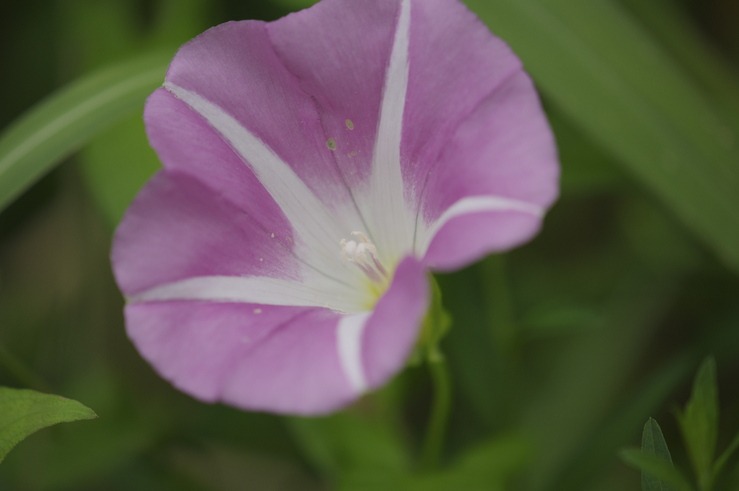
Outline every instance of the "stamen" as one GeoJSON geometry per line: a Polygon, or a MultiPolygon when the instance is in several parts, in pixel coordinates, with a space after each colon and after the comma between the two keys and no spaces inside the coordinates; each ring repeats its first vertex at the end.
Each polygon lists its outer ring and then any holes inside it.
{"type": "Polygon", "coordinates": [[[349,234],[356,239],[349,240],[343,239],[340,241],[341,255],[342,259],[355,265],[364,272],[366,276],[376,283],[380,283],[386,280],[388,273],[380,261],[375,246],[363,232],[355,231],[349,234]]]}

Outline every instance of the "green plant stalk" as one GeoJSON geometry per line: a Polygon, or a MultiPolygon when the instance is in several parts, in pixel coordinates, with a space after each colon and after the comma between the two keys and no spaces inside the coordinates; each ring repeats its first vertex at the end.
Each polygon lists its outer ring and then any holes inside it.
{"type": "Polygon", "coordinates": [[[439,461],[442,453],[451,406],[452,398],[452,390],[450,377],[448,371],[448,366],[443,356],[437,352],[428,357],[427,364],[431,376],[434,392],[431,411],[421,455],[421,467],[426,470],[432,470],[438,467],[439,461]]]}

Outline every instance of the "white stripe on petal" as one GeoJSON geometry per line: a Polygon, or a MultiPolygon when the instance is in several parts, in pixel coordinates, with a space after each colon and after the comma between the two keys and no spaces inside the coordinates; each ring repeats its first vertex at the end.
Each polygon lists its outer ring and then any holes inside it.
{"type": "Polygon", "coordinates": [[[252,170],[288,219],[296,234],[298,249],[296,254],[319,271],[332,274],[334,278],[345,278],[346,272],[342,272],[343,266],[338,259],[338,242],[348,232],[337,224],[337,212],[330,212],[293,170],[267,145],[221,107],[207,100],[198,94],[166,81],[164,88],[185,103],[204,118],[231,146],[252,170]]]}
{"type": "Polygon", "coordinates": [[[128,301],[132,303],[159,301],[172,301],[176,300],[249,303],[288,306],[320,307],[342,312],[356,312],[364,310],[362,306],[367,301],[354,292],[350,291],[333,281],[320,276],[313,277],[304,282],[264,277],[212,276],[204,276],[191,278],[157,286],[129,297],[128,301]]]}
{"type": "Polygon", "coordinates": [[[363,392],[367,389],[367,385],[361,358],[362,348],[361,341],[364,328],[370,316],[370,313],[360,313],[342,317],[339,322],[337,328],[337,344],[338,352],[342,367],[353,388],[358,392],[363,392]]]}
{"type": "Polygon", "coordinates": [[[527,202],[522,201],[499,196],[471,196],[460,199],[440,215],[433,223],[426,227],[422,235],[419,239],[416,245],[416,251],[417,257],[423,257],[436,234],[440,229],[453,219],[464,215],[483,212],[498,212],[513,211],[527,213],[538,217],[542,217],[544,213],[544,208],[527,202]]]}
{"type": "Polygon", "coordinates": [[[371,232],[372,238],[382,255],[397,258],[408,252],[412,238],[412,220],[404,196],[404,188],[401,169],[400,153],[404,112],[407,92],[409,72],[410,0],[402,0],[391,54],[387,70],[372,162],[372,170],[370,184],[370,197],[371,232]]]}

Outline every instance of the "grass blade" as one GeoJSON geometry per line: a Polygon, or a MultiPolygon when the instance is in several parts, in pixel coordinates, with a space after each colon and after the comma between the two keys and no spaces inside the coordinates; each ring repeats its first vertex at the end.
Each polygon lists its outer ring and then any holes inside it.
{"type": "Polygon", "coordinates": [[[9,203],[44,174],[100,132],[133,111],[142,108],[146,96],[161,83],[171,53],[150,55],[104,69],[87,76],[52,95],[22,116],[0,135],[0,210],[4,209],[9,203]]]}

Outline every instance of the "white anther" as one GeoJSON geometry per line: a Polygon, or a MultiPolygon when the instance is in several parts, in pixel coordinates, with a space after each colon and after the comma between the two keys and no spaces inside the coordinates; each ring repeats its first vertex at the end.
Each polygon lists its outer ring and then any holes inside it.
{"type": "Polygon", "coordinates": [[[348,262],[354,264],[358,267],[371,279],[376,282],[380,282],[388,274],[380,261],[375,246],[364,233],[356,231],[349,234],[359,240],[349,240],[343,239],[339,242],[341,250],[341,257],[348,262]]]}

